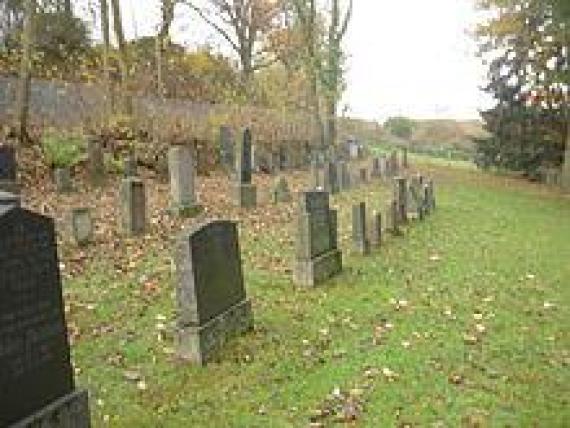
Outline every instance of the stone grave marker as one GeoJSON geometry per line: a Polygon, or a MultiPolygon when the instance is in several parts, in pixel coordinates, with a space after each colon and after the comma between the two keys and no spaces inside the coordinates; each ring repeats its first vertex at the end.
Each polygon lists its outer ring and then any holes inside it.
{"type": "Polygon", "coordinates": [[[370,176],[374,179],[379,178],[381,177],[380,164],[380,159],[377,157],[373,157],[372,159],[370,176]]]}
{"type": "Polygon", "coordinates": [[[407,184],[407,178],[398,176],[393,179],[394,188],[393,189],[393,199],[397,202],[398,206],[398,215],[397,219],[398,223],[403,223],[407,222],[407,205],[408,201],[407,184]]]}
{"type": "Polygon", "coordinates": [[[397,200],[391,200],[386,207],[386,230],[390,232],[393,235],[399,235],[401,234],[399,226],[399,206],[397,200]]]}
{"type": "Polygon", "coordinates": [[[408,212],[408,216],[412,216],[417,219],[423,220],[424,208],[424,199],[422,193],[422,187],[423,177],[418,174],[411,177],[409,182],[408,189],[408,204],[407,208],[408,212]]]}
{"type": "Polygon", "coordinates": [[[222,166],[226,171],[230,173],[235,170],[235,151],[233,139],[232,131],[230,127],[223,124],[220,128],[220,161],[222,166]]]}
{"type": "Polygon", "coordinates": [[[90,243],[93,237],[93,224],[91,214],[91,212],[88,208],[83,207],[79,208],[74,208],[70,211],[69,218],[71,235],[74,241],[80,246],[84,246],[90,243]]]}
{"type": "Polygon", "coordinates": [[[366,168],[359,168],[359,182],[362,184],[366,184],[368,181],[368,172],[366,168]]]}
{"type": "Polygon", "coordinates": [[[310,169],[310,179],[309,188],[312,190],[316,190],[320,188],[321,187],[320,182],[320,170],[318,162],[316,158],[315,158],[311,160],[310,169]]]}
{"type": "Polygon", "coordinates": [[[194,160],[192,154],[192,148],[187,145],[174,145],[169,148],[168,154],[168,158],[170,181],[170,192],[171,200],[170,211],[177,215],[186,216],[190,216],[194,214],[200,209],[196,202],[195,189],[195,171],[194,160]]]}
{"type": "Polygon", "coordinates": [[[90,418],[87,392],[75,388],[66,326],[54,224],[50,218],[32,212],[14,205],[0,205],[0,415],[0,427],[66,427],[89,428],[90,418]]]}
{"type": "Polygon", "coordinates": [[[89,136],[87,139],[87,170],[89,179],[93,185],[99,186],[103,183],[105,172],[103,149],[101,142],[97,136],[89,136]]]}
{"type": "Polygon", "coordinates": [[[16,152],[13,146],[4,144],[0,144],[0,191],[3,191],[13,193],[19,193],[19,188],[17,184],[17,169],[16,152]]]}
{"type": "Polygon", "coordinates": [[[337,162],[337,174],[339,186],[339,190],[342,191],[350,190],[351,186],[350,174],[347,161],[342,160],[337,162]]]}
{"type": "Polygon", "coordinates": [[[382,217],[381,212],[374,212],[371,219],[370,242],[372,247],[377,248],[381,247],[382,239],[382,217]]]}
{"type": "Polygon", "coordinates": [[[273,203],[286,203],[291,201],[291,194],[288,183],[285,177],[281,176],[276,179],[271,192],[271,199],[273,203]]]}
{"type": "Polygon", "coordinates": [[[252,183],[252,135],[250,129],[246,128],[243,133],[243,137],[237,147],[236,165],[237,181],[234,188],[234,197],[236,206],[243,208],[254,208],[257,204],[257,189],[252,183]]]}
{"type": "Polygon", "coordinates": [[[253,328],[253,317],[251,304],[246,295],[244,285],[237,227],[235,222],[219,220],[203,224],[182,232],[178,238],[175,257],[176,270],[175,274],[178,310],[177,333],[178,355],[183,359],[199,365],[204,365],[213,359],[227,340],[234,336],[241,334],[253,328]]]}
{"type": "Polygon", "coordinates": [[[123,157],[123,178],[135,177],[139,176],[137,171],[138,167],[136,155],[134,153],[130,153],[123,157]]]}
{"type": "Polygon", "coordinates": [[[409,167],[408,158],[408,148],[403,148],[402,151],[402,167],[406,169],[409,167]]]}
{"type": "Polygon", "coordinates": [[[308,191],[300,194],[297,223],[296,256],[294,271],[294,283],[299,286],[308,287],[313,287],[342,271],[342,255],[338,248],[337,223],[337,212],[329,208],[329,193],[322,191],[308,191]]]}
{"type": "Polygon", "coordinates": [[[352,206],[352,236],[353,244],[357,252],[363,255],[366,255],[370,253],[370,241],[368,240],[366,222],[366,206],[364,202],[361,202],[352,206]]]}
{"type": "Polygon", "coordinates": [[[339,191],[339,186],[336,166],[334,162],[328,161],[324,163],[322,171],[322,179],[319,181],[322,185],[323,190],[332,194],[337,194],[339,191]]]}
{"type": "Polygon", "coordinates": [[[128,236],[136,236],[144,233],[146,229],[146,196],[144,183],[141,179],[131,177],[122,180],[120,192],[121,224],[123,232],[128,236]]]}
{"type": "Polygon", "coordinates": [[[70,169],[68,168],[58,168],[54,170],[54,180],[56,189],[58,193],[68,193],[72,192],[73,188],[72,183],[70,169]]]}

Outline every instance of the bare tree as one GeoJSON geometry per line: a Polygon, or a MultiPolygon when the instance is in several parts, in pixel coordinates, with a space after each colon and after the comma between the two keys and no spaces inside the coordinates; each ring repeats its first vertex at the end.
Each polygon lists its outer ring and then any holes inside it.
{"type": "Polygon", "coordinates": [[[156,56],[157,78],[157,93],[159,97],[163,97],[165,95],[165,91],[163,75],[163,58],[165,50],[165,45],[168,39],[169,32],[174,18],[174,8],[177,0],[161,0],[161,21],[156,38],[156,56]]]}
{"type": "Polygon", "coordinates": [[[27,131],[29,115],[30,93],[32,64],[33,42],[34,35],[33,33],[36,4],[35,0],[24,0],[24,16],[22,38],[22,55],[20,67],[20,83],[18,93],[18,113],[19,141],[20,145],[25,144],[28,139],[27,131]]]}
{"type": "Polygon", "coordinates": [[[120,73],[121,99],[122,106],[121,106],[123,113],[128,114],[132,113],[132,108],[129,95],[128,97],[128,86],[129,64],[127,48],[123,28],[119,0],[110,0],[113,17],[113,25],[115,36],[117,40],[119,56],[118,54],[120,73]]]}
{"type": "Polygon", "coordinates": [[[248,88],[255,71],[274,62],[274,59],[268,59],[263,49],[261,37],[273,28],[282,10],[282,2],[278,0],[210,0],[192,1],[182,2],[193,10],[228,43],[238,56],[240,61],[243,82],[248,88]]]}

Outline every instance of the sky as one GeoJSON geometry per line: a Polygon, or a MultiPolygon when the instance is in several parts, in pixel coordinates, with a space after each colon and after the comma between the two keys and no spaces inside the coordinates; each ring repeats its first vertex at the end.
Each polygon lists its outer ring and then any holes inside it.
{"type": "MultiPolygon", "coordinates": [[[[382,121],[391,116],[400,115],[418,119],[477,119],[479,110],[489,105],[489,99],[478,89],[484,82],[484,69],[475,54],[475,43],[469,33],[479,19],[472,0],[354,0],[353,18],[344,41],[344,48],[347,54],[347,89],[341,104],[341,109],[346,105],[349,116],[382,121]]],[[[228,49],[216,34],[185,8],[178,6],[171,33],[173,40],[190,48],[207,43],[228,54],[228,49]]],[[[127,37],[155,35],[159,17],[159,0],[121,0],[123,20],[127,37]]]]}

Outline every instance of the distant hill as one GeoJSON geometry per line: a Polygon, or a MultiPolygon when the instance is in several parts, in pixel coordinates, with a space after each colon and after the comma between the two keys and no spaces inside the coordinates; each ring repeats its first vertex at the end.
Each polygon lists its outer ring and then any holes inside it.
{"type": "Polygon", "coordinates": [[[449,120],[416,120],[410,143],[411,146],[421,149],[426,146],[431,147],[437,146],[455,149],[468,152],[472,152],[474,148],[472,140],[477,137],[484,137],[486,133],[483,128],[481,122],[476,120],[462,121],[449,120]]]}

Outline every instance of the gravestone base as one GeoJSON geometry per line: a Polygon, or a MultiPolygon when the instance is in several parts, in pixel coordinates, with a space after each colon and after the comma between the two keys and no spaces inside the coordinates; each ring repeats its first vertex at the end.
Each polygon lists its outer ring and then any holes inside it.
{"type": "Polygon", "coordinates": [[[78,390],[64,396],[51,403],[36,413],[10,426],[10,428],[29,428],[33,427],[52,428],[88,428],[91,426],[90,421],[90,415],[87,390],[78,390]]]}
{"type": "Polygon", "coordinates": [[[236,205],[241,208],[252,208],[256,207],[257,203],[257,190],[255,185],[249,184],[237,184],[234,189],[234,198],[236,205]]]}
{"type": "Polygon", "coordinates": [[[294,281],[296,285],[304,287],[314,287],[341,272],[342,268],[342,254],[340,250],[333,250],[310,260],[297,260],[295,265],[294,276],[294,281]]]}
{"type": "Polygon", "coordinates": [[[201,326],[178,326],[178,355],[182,360],[191,362],[198,365],[204,365],[213,359],[227,341],[232,338],[253,329],[253,315],[250,301],[247,299],[236,304],[201,326]]]}

